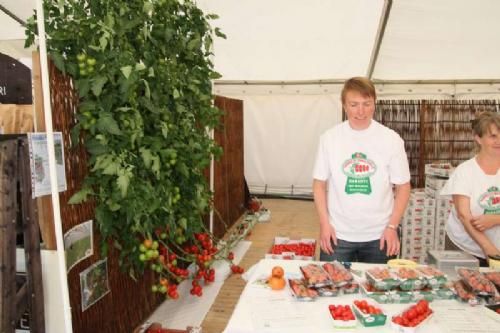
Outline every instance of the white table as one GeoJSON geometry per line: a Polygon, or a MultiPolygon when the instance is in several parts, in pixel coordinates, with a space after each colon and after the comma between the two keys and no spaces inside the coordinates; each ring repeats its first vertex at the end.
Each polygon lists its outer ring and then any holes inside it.
{"type": "MultiPolygon", "coordinates": [[[[247,283],[224,333],[273,333],[277,332],[290,333],[322,333],[343,332],[333,327],[333,322],[328,309],[328,304],[352,304],[355,299],[367,298],[362,294],[346,295],[334,297],[319,297],[313,302],[302,302],[297,300],[291,295],[291,291],[288,286],[282,291],[274,291],[256,282],[270,274],[272,267],[279,265],[284,268],[286,277],[301,277],[299,266],[306,265],[308,261],[263,259],[249,270],[247,283]]],[[[430,303],[434,313],[416,332],[421,333],[454,333],[471,332],[472,328],[475,333],[500,333],[500,322],[487,315],[486,311],[482,306],[472,307],[454,300],[443,300],[430,303]]],[[[390,326],[390,318],[410,305],[407,304],[381,304],[381,307],[388,316],[386,325],[370,328],[364,327],[358,322],[356,329],[344,330],[350,332],[363,332],[382,333],[397,332],[390,326]]],[[[374,264],[353,263],[352,269],[365,271],[374,264]]]]}

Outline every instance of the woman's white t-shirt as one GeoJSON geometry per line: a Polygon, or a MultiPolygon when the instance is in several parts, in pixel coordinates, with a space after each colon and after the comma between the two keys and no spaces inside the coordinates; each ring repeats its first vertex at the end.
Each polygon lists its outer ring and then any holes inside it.
{"type": "Polygon", "coordinates": [[[366,130],[352,130],[347,120],[327,131],[320,137],[320,142],[312,178],[323,181],[328,181],[327,190],[327,204],[330,222],[335,227],[337,239],[355,242],[363,242],[379,239],[388,223],[393,210],[394,198],[392,184],[403,184],[410,181],[410,175],[407,157],[404,147],[404,142],[396,132],[373,120],[366,130]]]}
{"type": "MultiPolygon", "coordinates": [[[[472,216],[477,216],[485,214],[500,214],[500,170],[494,175],[487,175],[482,171],[475,157],[464,162],[457,167],[441,191],[440,195],[460,195],[467,196],[470,200],[470,208],[472,216]]],[[[446,226],[446,231],[448,236],[457,247],[477,257],[485,258],[485,254],[475,240],[466,231],[462,223],[458,218],[456,209],[452,208],[446,226]]],[[[497,248],[500,248],[500,225],[486,230],[485,234],[497,248]]]]}

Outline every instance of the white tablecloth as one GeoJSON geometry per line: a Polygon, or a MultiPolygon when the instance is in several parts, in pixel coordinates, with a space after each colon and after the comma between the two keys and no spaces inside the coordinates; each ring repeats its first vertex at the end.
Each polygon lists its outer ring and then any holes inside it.
{"type": "MultiPolygon", "coordinates": [[[[283,267],[287,278],[301,277],[299,266],[307,264],[307,261],[263,259],[249,270],[246,276],[248,280],[237,305],[227,326],[224,333],[273,333],[277,332],[290,333],[304,333],[339,332],[343,331],[334,327],[328,308],[328,304],[352,304],[354,300],[366,298],[363,294],[346,295],[334,297],[318,297],[315,301],[309,302],[298,301],[292,295],[288,285],[283,291],[274,291],[262,284],[258,283],[259,280],[268,276],[274,266],[279,265],[283,267]]],[[[500,321],[495,321],[494,316],[489,316],[483,306],[472,307],[454,300],[444,300],[442,301],[434,301],[430,305],[435,313],[418,328],[417,333],[442,333],[481,332],[500,333],[500,321]]],[[[382,326],[367,328],[358,322],[356,329],[344,330],[350,332],[362,332],[383,333],[395,332],[390,323],[390,318],[409,306],[409,304],[381,304],[381,307],[388,316],[386,324],[382,326]]],[[[371,264],[353,263],[352,269],[363,271],[375,265],[371,264]]]]}

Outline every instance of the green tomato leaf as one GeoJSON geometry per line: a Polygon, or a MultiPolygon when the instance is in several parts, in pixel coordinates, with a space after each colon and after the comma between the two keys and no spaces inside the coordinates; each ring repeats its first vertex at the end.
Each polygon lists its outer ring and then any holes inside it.
{"type": "Polygon", "coordinates": [[[216,27],[214,31],[216,36],[221,38],[225,39],[228,37],[225,34],[221,32],[220,28],[216,27]]]}
{"type": "Polygon", "coordinates": [[[160,178],[160,160],[158,156],[153,156],[152,161],[153,159],[153,163],[151,168],[153,172],[158,179],[160,178]]]}
{"type": "Polygon", "coordinates": [[[146,168],[150,168],[152,162],[153,156],[150,150],[146,148],[143,147],[139,149],[139,150],[141,154],[144,164],[146,168]]]}
{"type": "Polygon", "coordinates": [[[137,71],[141,71],[146,69],[146,66],[145,65],[142,61],[138,63],[135,66],[135,70],[137,71]]]}
{"type": "Polygon", "coordinates": [[[132,66],[125,66],[120,68],[121,72],[122,72],[126,79],[128,79],[132,71],[132,66]]]}
{"type": "Polygon", "coordinates": [[[65,60],[63,56],[61,54],[54,51],[51,51],[49,55],[50,55],[50,57],[54,63],[54,64],[60,71],[64,73],[66,72],[65,67],[65,60]]]}
{"type": "Polygon", "coordinates": [[[145,96],[148,100],[149,99],[151,98],[151,94],[149,85],[147,81],[143,79],[142,80],[145,86],[145,96]]]}
{"type": "Polygon", "coordinates": [[[222,78],[222,75],[217,72],[213,71],[214,72],[211,72],[209,76],[211,80],[212,79],[217,79],[222,78]]]}
{"type": "Polygon", "coordinates": [[[178,90],[176,89],[174,89],[173,94],[174,99],[178,99],[180,96],[180,94],[178,90]]]}
{"type": "Polygon", "coordinates": [[[77,192],[69,199],[68,204],[79,204],[86,201],[88,196],[92,194],[93,194],[93,192],[91,188],[88,188],[84,187],[79,191],[77,192]]]}
{"type": "Polygon", "coordinates": [[[116,135],[122,135],[121,131],[118,126],[117,122],[115,121],[110,113],[101,113],[99,118],[97,122],[97,128],[102,131],[105,132],[116,135]]]}
{"type": "Polygon", "coordinates": [[[101,36],[99,39],[100,48],[103,52],[105,50],[108,44],[108,37],[104,36],[101,36]]]}
{"type": "Polygon", "coordinates": [[[102,76],[98,76],[93,79],[92,78],[91,89],[92,91],[97,98],[101,93],[104,85],[108,80],[106,77],[102,76]]]}
{"type": "Polygon", "coordinates": [[[151,14],[154,8],[154,6],[151,2],[145,1],[143,7],[143,12],[149,15],[151,14]]]}
{"type": "Polygon", "coordinates": [[[108,175],[115,175],[118,173],[119,165],[119,164],[115,162],[112,162],[104,168],[102,172],[103,174],[108,175]]]}
{"type": "MultiPolygon", "coordinates": [[[[85,142],[85,146],[88,152],[93,155],[99,155],[107,153],[109,149],[107,145],[103,145],[102,143],[95,139],[90,139],[86,141],[85,142]]],[[[78,141],[73,141],[76,142],[78,141]]]]}
{"type": "Polygon", "coordinates": [[[76,87],[79,93],[80,98],[83,98],[87,96],[90,89],[90,83],[88,79],[78,79],[80,80],[76,80],[76,87]]]}
{"type": "Polygon", "coordinates": [[[121,197],[124,198],[127,196],[128,187],[130,183],[130,174],[128,173],[123,173],[119,175],[116,182],[121,194],[121,197]]]}

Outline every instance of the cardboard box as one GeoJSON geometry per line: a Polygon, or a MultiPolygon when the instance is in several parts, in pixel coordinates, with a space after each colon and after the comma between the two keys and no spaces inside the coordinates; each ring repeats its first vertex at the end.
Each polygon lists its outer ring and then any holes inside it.
{"type": "Polygon", "coordinates": [[[449,163],[434,163],[430,164],[426,164],[425,167],[425,174],[434,176],[443,177],[449,178],[451,174],[452,174],[454,170],[453,166],[449,163]]]}
{"type": "Polygon", "coordinates": [[[446,178],[440,178],[431,176],[427,176],[425,179],[425,186],[435,190],[441,190],[444,186],[446,183],[448,179],[446,178]]]}

